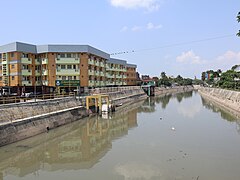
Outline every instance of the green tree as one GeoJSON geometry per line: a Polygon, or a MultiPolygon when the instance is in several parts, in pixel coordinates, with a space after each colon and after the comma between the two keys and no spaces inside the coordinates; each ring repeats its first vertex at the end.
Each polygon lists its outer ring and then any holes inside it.
{"type": "Polygon", "coordinates": [[[235,65],[230,69],[234,70],[240,65],[235,65]]]}
{"type": "Polygon", "coordinates": [[[161,77],[158,82],[158,86],[171,86],[171,80],[167,77],[165,72],[161,72],[161,76],[160,74],[161,77]]]}
{"type": "Polygon", "coordinates": [[[160,78],[166,78],[166,73],[165,72],[161,72],[160,78]]]}
{"type": "Polygon", "coordinates": [[[240,82],[235,80],[236,78],[240,78],[240,73],[233,70],[229,70],[227,71],[223,73],[222,73],[220,81],[218,82],[218,86],[222,88],[231,89],[239,89],[240,87],[240,82]]]}
{"type": "Polygon", "coordinates": [[[201,79],[203,81],[205,81],[206,75],[205,77],[206,72],[202,72],[201,79]]]}

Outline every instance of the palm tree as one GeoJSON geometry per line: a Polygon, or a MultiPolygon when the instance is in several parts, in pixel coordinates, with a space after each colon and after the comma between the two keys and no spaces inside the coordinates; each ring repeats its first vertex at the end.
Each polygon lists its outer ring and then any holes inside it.
{"type": "MultiPolygon", "coordinates": [[[[239,24],[240,20],[240,11],[237,16],[237,21],[239,24]]],[[[239,36],[240,38],[240,29],[239,32],[238,31],[237,36],[239,36]]]]}
{"type": "Polygon", "coordinates": [[[240,37],[240,29],[239,31],[236,35],[240,37]]]}

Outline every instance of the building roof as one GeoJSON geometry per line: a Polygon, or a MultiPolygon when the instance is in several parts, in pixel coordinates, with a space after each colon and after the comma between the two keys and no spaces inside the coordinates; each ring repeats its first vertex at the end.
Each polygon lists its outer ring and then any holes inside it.
{"type": "Polygon", "coordinates": [[[83,52],[96,55],[103,58],[108,59],[110,58],[110,55],[100,50],[88,45],[49,45],[35,45],[19,42],[15,42],[1,46],[0,47],[0,53],[9,52],[16,52],[14,51],[29,53],[37,54],[40,53],[46,53],[50,52],[55,53],[53,52],[68,53],[83,52]]]}
{"type": "Polygon", "coordinates": [[[128,64],[125,66],[133,68],[137,68],[137,65],[133,64],[128,64]]]}
{"type": "Polygon", "coordinates": [[[127,65],[127,61],[125,60],[123,60],[111,58],[106,62],[109,63],[116,64],[125,65],[126,66],[127,65]]]}
{"type": "Polygon", "coordinates": [[[20,42],[12,42],[14,43],[10,43],[5,45],[0,46],[0,53],[9,52],[14,52],[16,51],[30,53],[37,53],[37,49],[36,45],[29,44],[20,42]]]}

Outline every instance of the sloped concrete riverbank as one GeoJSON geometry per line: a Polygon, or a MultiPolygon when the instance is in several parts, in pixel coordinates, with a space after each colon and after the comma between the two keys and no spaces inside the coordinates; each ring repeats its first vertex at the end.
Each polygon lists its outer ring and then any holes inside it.
{"type": "Polygon", "coordinates": [[[232,113],[236,114],[240,114],[240,92],[223,89],[216,88],[200,87],[199,86],[195,88],[198,89],[199,94],[205,98],[214,102],[220,106],[227,109],[232,113]]]}

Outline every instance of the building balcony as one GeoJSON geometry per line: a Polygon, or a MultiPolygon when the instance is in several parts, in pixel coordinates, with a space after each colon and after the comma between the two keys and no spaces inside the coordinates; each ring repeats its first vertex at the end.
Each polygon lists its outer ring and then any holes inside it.
{"type": "Polygon", "coordinates": [[[38,59],[35,59],[35,65],[40,65],[41,64],[40,61],[42,60],[38,59]]]}
{"type": "Polygon", "coordinates": [[[95,65],[95,64],[94,60],[88,59],[88,64],[91,65],[95,65]]]}
{"type": "Polygon", "coordinates": [[[100,63],[100,67],[105,67],[105,63],[101,62],[100,63]]]}
{"type": "Polygon", "coordinates": [[[122,82],[116,82],[116,85],[122,85],[124,83],[122,82]]]}
{"type": "Polygon", "coordinates": [[[95,71],[95,76],[100,76],[100,71],[95,71]]]}
{"type": "Polygon", "coordinates": [[[125,69],[120,69],[121,72],[127,72],[127,70],[125,69]]]}
{"type": "Polygon", "coordinates": [[[32,71],[29,69],[23,69],[21,72],[22,75],[25,76],[31,76],[32,75],[32,71]]]}
{"type": "Polygon", "coordinates": [[[104,72],[100,71],[99,75],[101,76],[105,76],[105,73],[104,72]]]}
{"type": "Polygon", "coordinates": [[[42,86],[41,81],[36,81],[35,84],[35,86],[41,86],[41,84],[42,86]]]}
{"type": "Polygon", "coordinates": [[[56,58],[55,60],[56,64],[80,64],[80,58],[56,58]]]}
{"type": "Polygon", "coordinates": [[[115,82],[109,82],[109,80],[106,84],[107,86],[111,86],[115,85],[115,82]]]}
{"type": "Polygon", "coordinates": [[[47,58],[43,58],[42,61],[43,66],[44,64],[48,64],[48,59],[47,58]]]}
{"type": "Polygon", "coordinates": [[[93,70],[88,70],[88,75],[95,75],[95,71],[93,70]]]}
{"type": "Polygon", "coordinates": [[[95,81],[94,80],[90,80],[89,79],[88,86],[95,86],[95,81]]]}
{"type": "Polygon", "coordinates": [[[95,66],[100,66],[100,62],[99,61],[95,61],[95,66]]]}
{"type": "Polygon", "coordinates": [[[106,82],[104,81],[99,81],[100,86],[106,86],[106,82]]]}
{"type": "Polygon", "coordinates": [[[24,64],[32,64],[32,59],[30,58],[21,58],[21,63],[24,64]]]}
{"type": "Polygon", "coordinates": [[[42,70],[42,75],[47,76],[48,74],[48,70],[42,70]]]}
{"type": "Polygon", "coordinates": [[[23,85],[28,86],[32,86],[32,82],[30,81],[23,80],[22,82],[22,86],[25,86],[23,85]]]}
{"type": "Polygon", "coordinates": [[[39,70],[35,70],[35,76],[40,76],[41,75],[41,71],[39,70]]]}
{"type": "Polygon", "coordinates": [[[116,75],[116,78],[123,78],[123,76],[121,75],[116,75]]]}
{"type": "Polygon", "coordinates": [[[113,74],[107,74],[107,78],[115,78],[115,75],[113,74]]]}
{"type": "Polygon", "coordinates": [[[68,76],[66,75],[72,76],[76,76],[80,75],[80,70],[78,69],[59,69],[56,71],[56,75],[60,75],[60,76],[65,75],[68,76]]]}
{"type": "Polygon", "coordinates": [[[42,85],[48,86],[49,82],[47,80],[43,80],[42,83],[42,85]]]}

